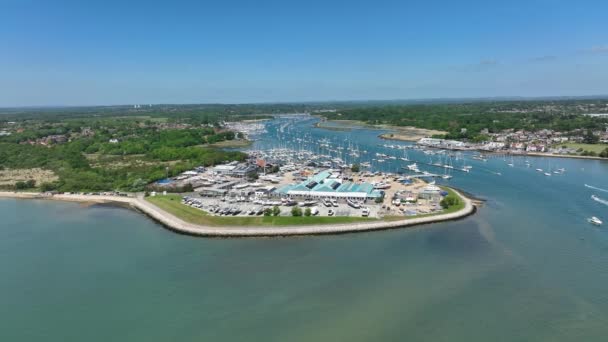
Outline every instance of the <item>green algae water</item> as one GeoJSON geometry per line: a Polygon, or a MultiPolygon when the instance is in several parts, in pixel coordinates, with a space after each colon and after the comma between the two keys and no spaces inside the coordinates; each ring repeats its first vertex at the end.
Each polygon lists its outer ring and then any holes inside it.
{"type": "MultiPolygon", "coordinates": [[[[585,221],[595,215],[608,222],[608,206],[591,199],[592,193],[606,200],[608,193],[584,185],[608,190],[608,163],[602,161],[528,157],[532,167],[525,166],[524,157],[515,158],[513,168],[501,156],[485,161],[466,160],[473,168],[469,174],[455,174],[448,183],[487,200],[478,213],[463,220],[397,230],[342,235],[284,238],[206,239],[173,234],[137,212],[110,206],[83,207],[78,204],[47,201],[0,199],[0,341],[424,341],[605,341],[608,327],[608,225],[596,228],[585,221]],[[566,173],[545,177],[534,169],[565,168],[566,173]]],[[[387,143],[377,138],[379,131],[366,129],[335,131],[313,129],[310,120],[291,124],[297,129],[290,133],[310,136],[314,140],[356,141],[359,148],[373,152],[396,153],[377,145],[387,143]]],[[[279,146],[271,133],[284,122],[269,122],[269,134],[252,148],[279,146]]],[[[381,167],[395,172],[403,162],[393,161],[381,167]]],[[[419,151],[410,151],[410,158],[421,160],[426,157],[419,151]]]]}

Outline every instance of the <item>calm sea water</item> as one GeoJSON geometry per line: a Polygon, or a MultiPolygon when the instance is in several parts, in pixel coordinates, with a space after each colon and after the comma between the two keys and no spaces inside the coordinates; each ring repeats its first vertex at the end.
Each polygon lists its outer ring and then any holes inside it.
{"type": "MultiPolygon", "coordinates": [[[[488,200],[476,215],[464,220],[407,229],[348,235],[313,237],[242,239],[202,239],[173,234],[141,215],[125,209],[101,206],[83,208],[79,204],[37,201],[0,200],[0,341],[405,341],[605,341],[608,326],[608,226],[598,228],[588,224],[585,218],[594,215],[608,221],[608,206],[589,199],[592,194],[608,199],[608,193],[584,187],[585,183],[608,190],[608,162],[531,158],[532,168],[526,168],[522,159],[515,158],[512,169],[502,157],[483,162],[467,160],[474,170],[468,175],[456,173],[449,183],[488,200]],[[566,174],[545,177],[533,169],[566,167],[566,174]]],[[[379,146],[378,130],[331,131],[312,129],[308,121],[297,123],[281,144],[307,144],[290,141],[292,137],[326,138],[344,144],[347,137],[369,152],[399,153],[379,146]]],[[[269,122],[269,135],[255,147],[277,145],[271,135],[285,122],[269,122]]],[[[410,157],[422,160],[428,156],[412,151],[410,157]]],[[[388,170],[398,170],[397,162],[381,166],[388,170]]]]}

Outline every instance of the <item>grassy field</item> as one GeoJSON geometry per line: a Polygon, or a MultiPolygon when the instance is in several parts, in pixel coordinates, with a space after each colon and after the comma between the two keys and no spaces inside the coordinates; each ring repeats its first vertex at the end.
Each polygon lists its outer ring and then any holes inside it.
{"type": "Polygon", "coordinates": [[[584,150],[597,153],[598,154],[608,147],[608,144],[594,144],[574,143],[562,143],[564,144],[559,144],[555,146],[557,147],[566,146],[569,148],[573,148],[577,150],[581,148],[584,150]]]}
{"type": "Polygon", "coordinates": [[[227,140],[208,145],[208,146],[219,148],[237,148],[246,147],[250,146],[253,142],[249,140],[235,139],[233,140],[227,140]]]}
{"type": "Polygon", "coordinates": [[[368,221],[373,221],[374,219],[359,217],[323,217],[319,216],[303,217],[282,216],[272,217],[259,216],[251,217],[226,217],[209,215],[204,211],[185,205],[181,203],[181,196],[177,195],[147,197],[146,200],[164,210],[188,222],[196,224],[212,226],[279,226],[302,225],[329,224],[335,224],[368,221]]]}

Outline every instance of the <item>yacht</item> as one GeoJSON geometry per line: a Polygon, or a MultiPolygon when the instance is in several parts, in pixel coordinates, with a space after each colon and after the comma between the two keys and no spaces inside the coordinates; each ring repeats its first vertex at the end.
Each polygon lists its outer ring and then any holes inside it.
{"type": "Polygon", "coordinates": [[[334,207],[338,207],[338,203],[336,199],[332,199],[331,202],[333,206],[334,207]]]}
{"type": "Polygon", "coordinates": [[[598,226],[603,224],[603,222],[598,218],[594,216],[590,218],[589,217],[587,221],[592,224],[598,226]]]}
{"type": "Polygon", "coordinates": [[[408,165],[407,164],[406,168],[411,171],[417,172],[421,172],[420,171],[417,164],[415,163],[412,164],[408,165]]]}
{"type": "Polygon", "coordinates": [[[374,184],[374,189],[378,189],[380,190],[384,189],[388,189],[392,186],[391,185],[387,183],[386,183],[381,182],[374,184]]]}
{"type": "Polygon", "coordinates": [[[329,209],[328,212],[328,216],[334,216],[334,214],[335,214],[333,209],[329,209]]]}

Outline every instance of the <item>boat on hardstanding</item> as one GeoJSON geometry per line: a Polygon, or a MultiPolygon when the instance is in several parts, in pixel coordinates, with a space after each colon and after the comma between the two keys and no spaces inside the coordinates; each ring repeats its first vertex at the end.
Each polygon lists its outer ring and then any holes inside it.
{"type": "Polygon", "coordinates": [[[358,202],[350,200],[351,199],[347,199],[347,204],[353,208],[357,209],[361,208],[361,206],[358,202]]]}

